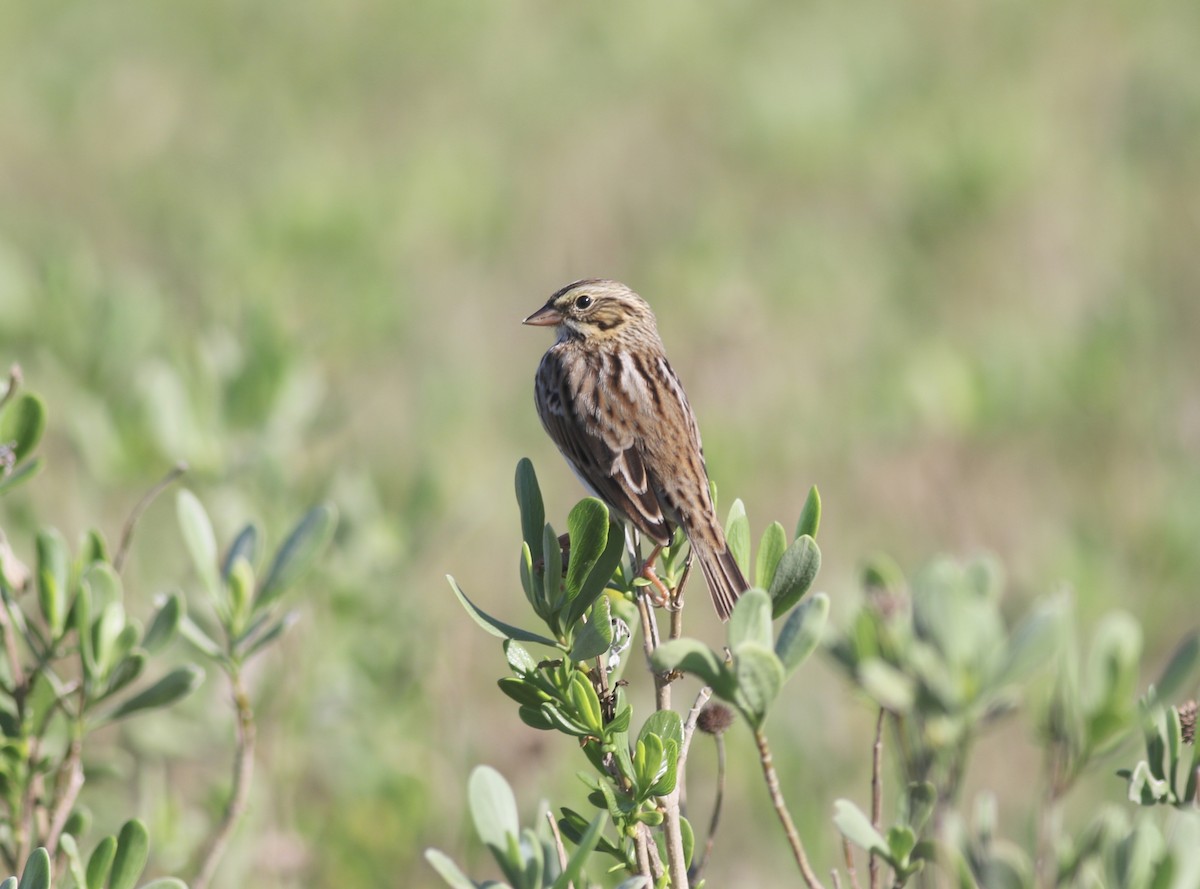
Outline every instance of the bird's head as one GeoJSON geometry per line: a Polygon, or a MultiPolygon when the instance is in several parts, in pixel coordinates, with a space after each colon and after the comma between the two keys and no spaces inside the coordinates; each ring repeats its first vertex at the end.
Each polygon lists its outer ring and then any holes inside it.
{"type": "Polygon", "coordinates": [[[559,339],[576,338],[597,344],[650,336],[658,340],[654,316],[648,304],[627,286],[616,281],[600,279],[586,279],[569,284],[555,293],[542,308],[524,319],[523,324],[538,326],[557,326],[559,339]]]}

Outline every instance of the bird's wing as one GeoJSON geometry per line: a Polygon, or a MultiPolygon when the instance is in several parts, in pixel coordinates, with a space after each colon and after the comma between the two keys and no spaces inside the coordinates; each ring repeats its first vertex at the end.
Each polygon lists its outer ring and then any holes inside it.
{"type": "Polygon", "coordinates": [[[674,529],[664,515],[642,457],[631,434],[621,435],[619,430],[602,424],[596,417],[583,409],[583,400],[570,393],[568,378],[557,357],[548,353],[539,370],[539,387],[544,394],[537,399],[537,408],[544,427],[585,486],[655,543],[668,544],[674,529]]]}

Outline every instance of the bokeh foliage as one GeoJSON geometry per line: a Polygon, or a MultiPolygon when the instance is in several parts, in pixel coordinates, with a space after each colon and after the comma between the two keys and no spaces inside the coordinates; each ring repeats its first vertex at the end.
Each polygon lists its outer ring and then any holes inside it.
{"type": "MultiPolygon", "coordinates": [[[[1195,197],[1200,191],[1199,11],[1195,3],[997,4],[782,3],[545,5],[441,3],[166,4],[15,1],[0,6],[0,365],[18,360],[51,409],[35,511],[28,485],[4,499],[4,525],[14,537],[54,524],[72,541],[97,521],[114,537],[133,501],[176,460],[184,459],[224,541],[249,517],[282,529],[314,501],[333,499],[343,516],[328,586],[286,640],[289,670],[257,677],[267,760],[246,831],[270,830],[279,852],[263,861],[244,849],[230,866],[257,885],[402,882],[424,844],[452,847],[463,837],[460,796],[435,789],[485,755],[511,779],[545,765],[536,739],[497,721],[488,694],[449,653],[477,645],[440,577],[450,565],[490,612],[503,614],[513,536],[507,490],[514,456],[532,453],[557,516],[579,495],[542,435],[530,405],[531,373],[545,340],[515,322],[571,277],[606,273],[634,284],[658,310],[668,348],[699,413],[713,476],[765,515],[786,515],[815,482],[830,502],[821,535],[835,619],[849,615],[860,555],[880,548],[913,566],[935,551],[994,550],[1010,573],[1001,607],[1012,611],[1059,582],[1072,586],[1084,626],[1118,604],[1140,619],[1147,662],[1164,661],[1200,580],[1200,413],[1192,354],[1200,326],[1195,197]]],[[[230,743],[224,729],[199,717],[187,737],[122,737],[139,754],[127,777],[152,804],[156,846],[195,824],[161,789],[211,779],[169,762],[230,743]]],[[[127,593],[147,608],[155,591],[181,584],[178,532],[154,513],[129,564],[127,593]]],[[[867,731],[851,721],[817,729],[778,717],[796,750],[842,762],[822,777],[846,794],[862,757],[840,753],[867,731]]],[[[797,709],[828,709],[844,692],[834,683],[809,687],[797,709]]],[[[982,751],[991,775],[1014,767],[1006,750],[982,751]]]]}

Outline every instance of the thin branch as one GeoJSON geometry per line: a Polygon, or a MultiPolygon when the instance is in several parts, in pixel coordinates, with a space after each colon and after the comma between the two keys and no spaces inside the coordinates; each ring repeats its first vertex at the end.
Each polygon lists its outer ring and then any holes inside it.
{"type": "Polygon", "coordinates": [[[82,750],[82,739],[80,730],[76,729],[67,756],[60,770],[60,776],[66,774],[66,780],[56,791],[56,799],[45,843],[48,852],[52,858],[56,853],[60,837],[80,792],[85,782],[85,778],[81,760],[82,750]]]}
{"type": "MultiPolygon", "coordinates": [[[[560,867],[560,871],[565,871],[567,867],[568,858],[559,828],[552,812],[546,811],[546,817],[554,838],[560,867]]],[[[567,889],[574,889],[573,882],[568,881],[567,889]]]]}
{"type": "Polygon", "coordinates": [[[253,773],[256,732],[253,713],[239,674],[235,672],[229,676],[237,715],[237,746],[234,762],[231,794],[223,816],[214,831],[199,866],[197,875],[191,884],[192,889],[207,889],[227,846],[236,823],[245,811],[253,773]]]}
{"type": "Polygon", "coordinates": [[[187,464],[181,461],[174,466],[165,476],[142,497],[134,507],[123,526],[118,549],[112,561],[113,568],[116,573],[121,573],[131,543],[134,530],[144,512],[162,492],[188,470],[187,464]]]}
{"type": "Polygon", "coordinates": [[[808,860],[797,830],[783,798],[767,739],[762,730],[755,728],[755,738],[760,754],[760,760],[769,793],[788,840],[801,873],[809,889],[824,889],[823,885],[816,876],[808,860]]]}
{"type": "Polygon", "coordinates": [[[14,689],[14,695],[18,709],[23,707],[24,696],[27,692],[27,682],[24,670],[21,665],[12,618],[9,608],[10,604],[6,586],[0,594],[4,598],[0,603],[0,632],[9,662],[9,666],[12,677],[14,689]]]}
{"type": "Polygon", "coordinates": [[[639,874],[647,879],[653,886],[653,878],[651,872],[649,853],[649,848],[650,843],[648,829],[645,824],[639,824],[635,832],[635,851],[639,874]]]}
{"type": "Polygon", "coordinates": [[[679,758],[681,763],[686,761],[694,734],[698,724],[699,716],[712,694],[712,687],[705,686],[700,690],[684,725],[683,742],[679,758]]]}
{"type": "Polygon", "coordinates": [[[842,889],[842,887],[839,873],[836,868],[832,868],[830,873],[834,888],[835,889],[842,889]]]}
{"type": "Polygon", "coordinates": [[[719,825],[723,806],[723,801],[726,778],[726,752],[722,734],[715,734],[714,739],[717,751],[717,765],[716,786],[712,812],[704,848],[698,860],[689,873],[690,878],[695,882],[699,881],[711,855],[719,825]]]}
{"type": "Polygon", "coordinates": [[[847,871],[850,879],[852,889],[860,889],[857,877],[856,866],[854,860],[853,850],[849,841],[843,836],[842,841],[843,853],[847,871]]]}
{"type": "MultiPolygon", "coordinates": [[[[883,743],[882,736],[884,721],[886,712],[884,708],[880,708],[877,718],[873,748],[872,769],[872,825],[878,831],[881,825],[882,817],[882,783],[881,778],[883,743]]],[[[869,884],[872,889],[879,889],[880,867],[880,860],[873,850],[869,855],[869,884]]]]}

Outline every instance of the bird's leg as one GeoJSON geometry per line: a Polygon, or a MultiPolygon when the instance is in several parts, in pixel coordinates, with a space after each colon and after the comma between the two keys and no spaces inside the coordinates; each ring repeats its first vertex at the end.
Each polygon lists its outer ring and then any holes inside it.
{"type": "Polygon", "coordinates": [[[654,563],[663,548],[663,545],[657,545],[642,566],[641,576],[647,579],[656,591],[658,595],[650,594],[650,600],[657,607],[665,607],[671,600],[671,593],[654,571],[654,563]]]}

